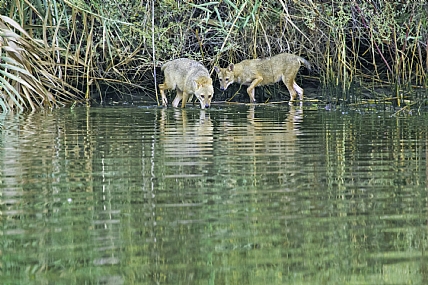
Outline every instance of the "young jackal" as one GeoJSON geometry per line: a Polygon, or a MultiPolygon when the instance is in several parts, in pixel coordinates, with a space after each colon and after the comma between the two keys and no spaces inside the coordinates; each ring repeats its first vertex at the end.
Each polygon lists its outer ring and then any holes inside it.
{"type": "Polygon", "coordinates": [[[161,68],[165,76],[164,84],[159,84],[160,93],[162,98],[162,104],[166,107],[168,102],[164,90],[176,90],[176,96],[172,103],[173,107],[177,107],[180,101],[182,101],[181,107],[185,108],[187,101],[195,95],[200,103],[201,109],[209,108],[214,91],[211,78],[207,69],[200,63],[196,61],[184,58],[180,58],[165,63],[161,68]]]}
{"type": "Polygon", "coordinates": [[[245,60],[236,64],[231,64],[226,68],[214,67],[218,75],[221,90],[226,90],[229,85],[235,82],[244,85],[249,85],[247,92],[250,98],[250,102],[255,102],[255,87],[258,86],[276,83],[282,80],[290,94],[290,103],[296,99],[296,93],[298,93],[301,101],[303,100],[303,90],[295,81],[296,76],[302,63],[310,70],[310,65],[308,61],[303,58],[296,55],[286,53],[282,53],[270,58],[263,59],[245,60]]]}

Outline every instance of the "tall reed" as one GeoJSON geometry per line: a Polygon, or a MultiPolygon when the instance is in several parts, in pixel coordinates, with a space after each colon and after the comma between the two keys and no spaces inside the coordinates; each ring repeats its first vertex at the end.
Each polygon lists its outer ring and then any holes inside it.
{"type": "MultiPolygon", "coordinates": [[[[162,76],[159,70],[160,65],[171,58],[188,57],[201,61],[210,68],[218,64],[222,66],[245,59],[270,56],[282,52],[289,52],[303,56],[311,62],[314,72],[309,74],[305,71],[297,78],[333,91],[334,100],[349,103],[363,98],[388,99],[400,105],[410,100],[423,100],[423,97],[416,97],[412,91],[427,88],[428,22],[426,15],[428,6],[424,1],[414,0],[398,3],[385,0],[375,1],[315,1],[257,0],[179,1],[161,0],[157,1],[93,0],[88,2],[75,0],[49,0],[34,3],[28,0],[12,0],[7,7],[0,6],[0,14],[7,15],[19,25],[37,45],[33,55],[39,53],[45,59],[42,67],[33,62],[33,68],[43,71],[30,74],[48,74],[60,79],[62,88],[70,93],[63,99],[61,93],[49,87],[52,96],[50,101],[65,102],[81,99],[89,100],[94,94],[102,96],[110,92],[142,93],[155,101],[156,79],[162,76]],[[386,95],[375,92],[380,88],[389,87],[391,91],[386,95]],[[373,91],[352,93],[356,86],[373,91]]],[[[31,103],[22,104],[22,108],[37,108],[41,103],[33,99],[31,103]]],[[[3,21],[7,28],[22,37],[23,31],[3,21]]],[[[20,102],[17,94],[26,94],[20,90],[12,91],[16,102],[20,102]]],[[[2,70],[7,74],[19,72],[16,68],[11,72],[3,66],[2,70]]],[[[12,100],[1,102],[3,110],[8,105],[12,100]]],[[[10,58],[10,54],[5,52],[3,43],[2,56],[10,58]]],[[[9,64],[23,68],[14,62],[9,64]]]]}
{"type": "Polygon", "coordinates": [[[46,46],[46,42],[40,41],[35,39],[20,26],[17,22],[6,16],[0,16],[0,38],[1,42],[0,55],[0,84],[1,89],[0,106],[2,111],[31,109],[34,110],[45,107],[50,108],[63,105],[66,102],[78,99],[80,91],[69,84],[64,80],[55,57],[58,48],[46,46]]]}

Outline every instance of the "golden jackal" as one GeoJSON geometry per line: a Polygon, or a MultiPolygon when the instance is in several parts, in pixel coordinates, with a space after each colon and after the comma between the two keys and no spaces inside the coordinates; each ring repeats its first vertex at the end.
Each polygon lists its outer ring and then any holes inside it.
{"type": "Polygon", "coordinates": [[[202,109],[209,108],[214,91],[211,78],[207,69],[200,63],[196,61],[184,58],[180,58],[165,63],[160,69],[164,72],[165,78],[164,83],[159,85],[163,105],[166,106],[168,102],[164,92],[164,90],[176,90],[176,96],[172,103],[173,107],[177,107],[180,101],[182,101],[182,108],[185,108],[187,101],[195,95],[199,101],[202,109]]]}
{"type": "Polygon", "coordinates": [[[221,90],[226,90],[229,85],[235,82],[245,85],[249,85],[247,91],[251,102],[255,102],[254,91],[256,86],[271,84],[275,83],[281,80],[287,88],[290,94],[290,102],[294,101],[296,97],[296,91],[299,95],[299,99],[303,101],[303,90],[295,81],[296,76],[302,63],[310,70],[310,65],[308,61],[303,58],[296,55],[286,53],[282,53],[270,58],[263,59],[245,60],[236,64],[231,64],[226,68],[214,67],[218,75],[221,90]]]}

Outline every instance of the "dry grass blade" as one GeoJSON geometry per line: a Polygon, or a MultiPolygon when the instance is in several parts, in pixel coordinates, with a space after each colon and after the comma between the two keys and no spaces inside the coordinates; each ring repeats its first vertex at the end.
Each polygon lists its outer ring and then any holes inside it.
{"type": "MultiPolygon", "coordinates": [[[[356,86],[362,88],[372,85],[369,89],[373,91],[377,86],[388,86],[395,91],[394,98],[399,98],[397,104],[410,98],[401,91],[416,86],[421,89],[427,86],[428,54],[428,21],[426,17],[427,5],[419,0],[400,1],[395,4],[390,1],[327,1],[243,0],[143,1],[109,0],[101,1],[57,0],[38,1],[24,0],[11,0],[10,11],[0,10],[0,25],[2,41],[2,57],[16,60],[0,67],[5,72],[0,75],[22,96],[22,101],[9,87],[4,96],[12,96],[16,100],[1,98],[0,107],[4,110],[8,103],[25,108],[52,107],[86,97],[79,90],[85,90],[87,100],[97,92],[101,94],[112,91],[116,93],[148,91],[144,94],[153,97],[157,90],[156,84],[160,63],[179,57],[187,57],[202,61],[208,68],[250,58],[271,56],[283,52],[298,54],[307,59],[315,70],[310,76],[303,72],[300,78],[312,85],[320,84],[333,95],[326,99],[350,103],[349,98],[366,99],[367,93],[349,94],[356,86]]],[[[380,98],[379,92],[368,95],[380,98]]]]}
{"type": "Polygon", "coordinates": [[[0,64],[0,73],[2,77],[1,83],[5,90],[3,103],[8,103],[10,107],[6,108],[2,105],[2,111],[7,111],[16,108],[23,110],[29,107],[33,110],[40,108],[47,107],[52,108],[80,98],[69,91],[72,88],[60,78],[54,76],[56,66],[55,62],[52,58],[52,54],[50,48],[31,37],[18,23],[6,16],[0,16],[0,35],[2,42],[2,52],[1,56],[4,63],[0,64]]]}

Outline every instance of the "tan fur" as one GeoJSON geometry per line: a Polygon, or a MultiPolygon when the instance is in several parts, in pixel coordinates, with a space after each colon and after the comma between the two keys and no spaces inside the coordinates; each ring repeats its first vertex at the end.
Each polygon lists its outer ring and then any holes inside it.
{"type": "Polygon", "coordinates": [[[303,101],[303,90],[295,81],[296,76],[302,63],[310,70],[310,63],[303,58],[296,55],[286,53],[282,53],[270,58],[262,59],[245,60],[236,64],[231,64],[226,68],[213,67],[217,73],[220,83],[220,89],[226,90],[229,85],[235,82],[244,85],[249,85],[247,91],[251,102],[256,102],[254,95],[255,87],[263,85],[273,84],[281,80],[287,88],[290,94],[290,103],[296,99],[297,92],[299,95],[299,99],[303,101]]]}
{"type": "Polygon", "coordinates": [[[165,76],[164,84],[159,84],[159,88],[162,99],[162,104],[166,107],[168,102],[164,90],[176,90],[176,96],[172,103],[173,107],[177,107],[180,101],[182,101],[181,107],[185,108],[186,103],[192,99],[194,94],[200,102],[201,109],[209,108],[214,92],[212,84],[212,80],[207,69],[200,63],[196,61],[184,58],[179,58],[165,63],[161,68],[165,76]]]}

